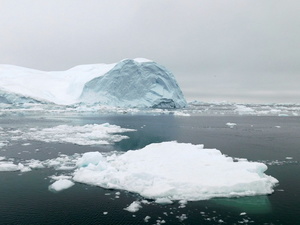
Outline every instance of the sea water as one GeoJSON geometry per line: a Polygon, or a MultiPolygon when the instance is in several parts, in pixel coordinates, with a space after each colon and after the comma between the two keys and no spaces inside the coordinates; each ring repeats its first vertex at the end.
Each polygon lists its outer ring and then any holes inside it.
{"type": "Polygon", "coordinates": [[[110,115],[88,114],[81,115],[63,114],[7,114],[0,117],[0,127],[6,132],[1,134],[1,140],[0,157],[11,160],[16,163],[31,159],[42,160],[52,159],[62,155],[71,155],[94,151],[99,151],[104,153],[115,152],[123,152],[142,148],[149,144],[175,140],[179,142],[198,144],[204,144],[205,148],[218,148],[222,153],[235,158],[245,158],[251,161],[265,163],[268,167],[266,174],[273,176],[280,181],[273,194],[268,195],[233,198],[216,198],[202,201],[182,202],[175,201],[171,204],[159,204],[133,193],[121,190],[108,189],[76,183],[70,188],[60,192],[49,191],[48,187],[53,181],[50,177],[54,175],[60,175],[61,171],[52,168],[36,169],[25,173],[19,172],[0,172],[0,224],[165,224],[299,224],[300,202],[299,192],[300,184],[299,177],[300,143],[300,117],[259,116],[200,116],[180,117],[172,115],[110,115]],[[83,126],[87,124],[102,124],[107,123],[137,131],[121,133],[129,138],[119,141],[104,145],[79,145],[63,142],[46,142],[42,140],[27,140],[18,137],[18,130],[21,132],[32,129],[45,129],[61,125],[76,126],[83,126]],[[135,212],[124,210],[135,201],[140,201],[142,208],[135,212]]]}

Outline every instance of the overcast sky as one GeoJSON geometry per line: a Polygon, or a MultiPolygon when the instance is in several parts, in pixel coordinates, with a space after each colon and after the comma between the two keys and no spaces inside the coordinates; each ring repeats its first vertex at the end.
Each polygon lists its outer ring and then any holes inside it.
{"type": "Polygon", "coordinates": [[[126,58],[141,57],[151,59],[168,68],[175,76],[187,100],[245,102],[300,102],[300,0],[148,0],[53,0],[49,1],[31,0],[0,0],[0,64],[10,64],[43,70],[65,70],[80,64],[105,63],[114,63],[126,58]]]}

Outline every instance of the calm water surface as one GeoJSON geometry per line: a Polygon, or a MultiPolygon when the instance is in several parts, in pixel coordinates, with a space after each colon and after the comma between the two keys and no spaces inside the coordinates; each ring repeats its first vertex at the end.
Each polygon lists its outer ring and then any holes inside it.
{"type": "Polygon", "coordinates": [[[299,177],[300,169],[299,165],[300,157],[300,117],[221,116],[203,116],[177,117],[170,115],[153,116],[131,115],[84,115],[79,116],[53,115],[8,115],[0,117],[0,127],[7,129],[52,127],[63,124],[72,125],[99,124],[108,122],[126,128],[132,128],[138,131],[125,133],[129,138],[113,145],[101,146],[80,146],[71,144],[49,143],[28,140],[12,142],[0,149],[0,155],[16,160],[35,159],[43,160],[57,157],[59,153],[70,155],[91,151],[124,151],[141,148],[151,143],[174,140],[196,144],[204,144],[206,148],[216,148],[226,155],[267,163],[269,168],[266,173],[279,180],[279,184],[272,195],[237,198],[222,198],[205,201],[189,202],[185,208],[180,208],[178,202],[168,205],[151,204],[145,205],[138,212],[132,213],[122,210],[134,201],[143,197],[124,191],[120,191],[120,198],[116,198],[116,190],[108,190],[100,188],[76,183],[72,188],[56,193],[51,192],[47,189],[51,182],[49,176],[60,173],[51,169],[39,169],[27,173],[13,172],[0,172],[0,224],[159,224],[163,220],[168,224],[300,224],[300,199],[299,195],[300,185],[299,177]],[[236,127],[228,128],[226,122],[236,123],[236,127]],[[151,217],[148,222],[143,221],[146,216],[151,217]],[[28,142],[32,145],[21,145],[28,142]]]}

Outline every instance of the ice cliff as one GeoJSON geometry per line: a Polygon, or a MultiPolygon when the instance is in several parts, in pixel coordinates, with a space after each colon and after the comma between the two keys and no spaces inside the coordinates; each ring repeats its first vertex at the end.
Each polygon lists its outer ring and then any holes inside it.
{"type": "Polygon", "coordinates": [[[186,106],[186,101],[172,73],[162,66],[152,61],[144,59],[127,59],[115,64],[98,64],[77,66],[65,71],[59,71],[47,72],[8,65],[0,65],[0,103],[10,104],[14,103],[35,102],[49,102],[57,104],[69,105],[78,103],[98,104],[125,107],[134,107],[173,108],[181,108],[186,106]]]}

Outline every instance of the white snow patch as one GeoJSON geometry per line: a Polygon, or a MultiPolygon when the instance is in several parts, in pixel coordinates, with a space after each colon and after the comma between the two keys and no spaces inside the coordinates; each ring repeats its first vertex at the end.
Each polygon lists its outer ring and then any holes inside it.
{"type": "Polygon", "coordinates": [[[128,207],[124,208],[124,210],[128,211],[134,213],[132,212],[137,212],[141,207],[142,209],[141,202],[137,201],[135,201],[131,203],[128,207]]]}
{"type": "MultiPolygon", "coordinates": [[[[164,143],[151,144],[142,149],[133,151],[129,151],[121,155],[111,157],[109,160],[100,153],[84,153],[81,158],[77,160],[78,169],[74,173],[73,181],[99,186],[104,188],[126,190],[131,192],[138,193],[143,197],[158,200],[162,198],[167,198],[171,200],[201,200],[219,197],[251,196],[256,195],[269,194],[273,192],[273,187],[279,182],[274,178],[263,173],[268,169],[264,163],[250,162],[243,160],[237,162],[230,157],[223,155],[219,150],[213,149],[204,149],[202,145],[197,145],[173,142],[162,142],[164,143]],[[94,161],[93,155],[99,160],[94,161]]],[[[141,203],[136,202],[133,206],[141,203]]]]}
{"type": "Polygon", "coordinates": [[[75,184],[71,181],[66,179],[59,179],[49,186],[49,190],[51,191],[55,191],[58,192],[69,188],[73,186],[75,184]]]}

